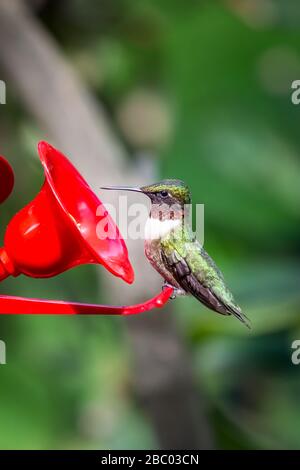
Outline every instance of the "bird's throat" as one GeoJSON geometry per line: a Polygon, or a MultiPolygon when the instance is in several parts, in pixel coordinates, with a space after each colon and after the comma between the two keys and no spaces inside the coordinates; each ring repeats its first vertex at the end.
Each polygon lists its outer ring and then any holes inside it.
{"type": "Polygon", "coordinates": [[[182,225],[184,220],[182,216],[178,216],[173,218],[167,217],[160,217],[150,212],[149,218],[147,220],[145,228],[145,240],[157,240],[166,238],[170,233],[182,225]]]}

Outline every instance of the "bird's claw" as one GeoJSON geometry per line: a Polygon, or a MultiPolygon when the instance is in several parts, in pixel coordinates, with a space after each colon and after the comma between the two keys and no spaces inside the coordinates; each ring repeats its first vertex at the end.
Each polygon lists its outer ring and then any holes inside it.
{"type": "Polygon", "coordinates": [[[166,289],[167,288],[172,288],[173,290],[173,292],[171,296],[170,297],[171,301],[172,300],[176,299],[177,295],[177,290],[179,293],[179,289],[176,288],[167,282],[164,282],[163,287],[162,285],[162,290],[166,289]]]}

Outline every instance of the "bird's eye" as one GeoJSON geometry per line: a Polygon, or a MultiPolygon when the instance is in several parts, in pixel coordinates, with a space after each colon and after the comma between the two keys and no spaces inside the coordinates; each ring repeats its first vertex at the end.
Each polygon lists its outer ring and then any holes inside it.
{"type": "Polygon", "coordinates": [[[162,193],[160,193],[162,197],[167,197],[168,196],[168,192],[164,190],[162,191],[160,192],[162,193]]]}

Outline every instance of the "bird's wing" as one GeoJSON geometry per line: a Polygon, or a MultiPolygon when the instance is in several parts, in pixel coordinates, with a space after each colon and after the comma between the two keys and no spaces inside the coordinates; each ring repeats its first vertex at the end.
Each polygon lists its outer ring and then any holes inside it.
{"type": "Polygon", "coordinates": [[[183,288],[194,296],[206,306],[211,309],[223,315],[234,315],[249,327],[249,322],[247,318],[235,303],[232,295],[225,285],[224,279],[222,274],[218,269],[213,261],[197,241],[188,242],[188,241],[182,243],[178,246],[169,239],[163,246],[162,255],[164,262],[177,281],[183,288]]]}

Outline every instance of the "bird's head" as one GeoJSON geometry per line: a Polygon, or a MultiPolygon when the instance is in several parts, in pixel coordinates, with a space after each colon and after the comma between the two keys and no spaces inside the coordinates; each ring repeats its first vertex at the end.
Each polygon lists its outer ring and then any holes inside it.
{"type": "Polygon", "coordinates": [[[190,204],[191,200],[191,195],[190,191],[188,187],[184,182],[180,180],[170,179],[166,179],[154,184],[144,186],[139,189],[150,198],[153,204],[166,204],[170,206],[175,205],[179,205],[183,207],[186,204],[190,204]]]}
{"type": "Polygon", "coordinates": [[[189,188],[183,181],[175,179],[166,179],[156,183],[139,187],[126,187],[122,186],[112,187],[105,187],[101,189],[118,190],[124,190],[131,191],[140,192],[144,194],[150,198],[152,204],[158,205],[165,204],[169,206],[178,205],[183,208],[185,204],[186,205],[191,203],[191,194],[189,188]]]}

